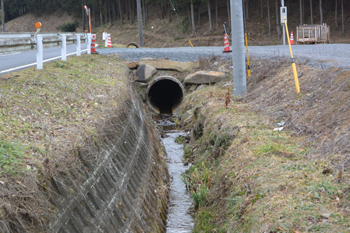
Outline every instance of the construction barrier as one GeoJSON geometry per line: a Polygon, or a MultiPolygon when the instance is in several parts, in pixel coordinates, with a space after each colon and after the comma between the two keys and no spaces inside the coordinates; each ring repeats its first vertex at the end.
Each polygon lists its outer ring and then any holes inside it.
{"type": "Polygon", "coordinates": [[[108,46],[106,47],[111,48],[112,48],[111,37],[109,33],[108,36],[108,46]]]}
{"type": "Polygon", "coordinates": [[[294,45],[294,40],[293,31],[291,32],[290,43],[292,45],[294,45]]]}
{"type": "Polygon", "coordinates": [[[224,26],[225,33],[224,42],[224,49],[223,53],[230,53],[233,51],[230,49],[229,42],[227,32],[227,26],[226,21],[223,26],[224,26]]]}
{"type": "Polygon", "coordinates": [[[96,34],[93,34],[92,37],[91,48],[91,52],[92,54],[96,53],[95,44],[96,34]]]}

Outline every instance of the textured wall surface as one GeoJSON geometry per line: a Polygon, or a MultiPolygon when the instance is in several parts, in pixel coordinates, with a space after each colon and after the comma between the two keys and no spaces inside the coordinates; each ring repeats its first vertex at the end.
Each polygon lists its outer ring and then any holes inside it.
{"type": "Polygon", "coordinates": [[[90,150],[78,150],[77,155],[83,162],[78,171],[72,171],[72,179],[63,174],[59,177],[52,179],[48,188],[51,194],[50,201],[55,208],[54,218],[50,220],[50,232],[57,232],[61,233],[70,232],[165,232],[165,226],[167,194],[161,191],[168,181],[167,169],[158,147],[157,138],[154,134],[152,124],[146,115],[141,103],[137,97],[133,97],[126,104],[122,112],[108,120],[103,130],[105,134],[102,141],[95,143],[95,150],[98,155],[96,160],[90,150]]]}

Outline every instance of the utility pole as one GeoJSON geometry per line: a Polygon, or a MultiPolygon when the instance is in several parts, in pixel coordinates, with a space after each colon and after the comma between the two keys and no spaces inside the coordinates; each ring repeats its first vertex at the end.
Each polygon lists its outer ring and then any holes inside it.
{"type": "Polygon", "coordinates": [[[2,24],[2,32],[5,32],[5,15],[4,4],[4,0],[1,0],[1,8],[2,14],[1,13],[2,16],[2,20],[1,18],[2,24]]]}
{"type": "Polygon", "coordinates": [[[137,9],[138,19],[139,35],[139,41],[140,47],[144,47],[143,33],[142,26],[142,22],[141,5],[140,0],[137,0],[137,9]]]}
{"type": "Polygon", "coordinates": [[[246,80],[246,72],[245,55],[244,38],[243,15],[242,0],[230,0],[231,12],[231,24],[232,46],[233,64],[233,68],[234,96],[242,95],[247,93],[246,80]]]}
{"type": "MultiPolygon", "coordinates": [[[[283,31],[282,36],[283,34],[283,45],[286,45],[286,33],[285,29],[286,31],[284,23],[280,22],[282,23],[283,31]]],[[[281,4],[283,8],[284,6],[284,0],[281,0],[281,4]]]]}

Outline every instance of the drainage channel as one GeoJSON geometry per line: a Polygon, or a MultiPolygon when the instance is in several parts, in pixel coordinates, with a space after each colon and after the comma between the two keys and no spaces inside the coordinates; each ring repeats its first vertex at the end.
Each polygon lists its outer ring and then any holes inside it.
{"type": "Polygon", "coordinates": [[[176,129],[175,123],[171,122],[170,118],[162,114],[159,119],[156,120],[157,124],[163,128],[162,141],[167,153],[167,162],[169,169],[169,173],[171,177],[170,192],[170,196],[168,206],[168,212],[166,233],[184,233],[191,232],[194,225],[192,202],[192,198],[190,193],[187,189],[181,178],[181,174],[189,168],[184,165],[184,150],[183,145],[175,142],[175,139],[179,136],[184,136],[187,134],[182,130],[176,129]]]}

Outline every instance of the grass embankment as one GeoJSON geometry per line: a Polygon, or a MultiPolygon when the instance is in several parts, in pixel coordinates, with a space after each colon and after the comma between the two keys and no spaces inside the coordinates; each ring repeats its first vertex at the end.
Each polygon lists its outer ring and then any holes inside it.
{"type": "Polygon", "coordinates": [[[0,197],[0,220],[13,229],[19,229],[33,225],[34,229],[38,230],[41,224],[45,225],[47,219],[50,214],[47,204],[47,198],[43,196],[47,182],[59,173],[64,174],[77,169],[76,148],[83,147],[87,137],[98,137],[99,128],[108,117],[119,108],[123,101],[128,96],[127,87],[126,68],[114,58],[97,55],[84,55],[80,57],[69,57],[67,61],[56,61],[44,64],[44,69],[39,71],[34,68],[0,76],[1,101],[0,106],[0,197]]]}
{"type": "MultiPolygon", "coordinates": [[[[230,97],[226,87],[212,86],[189,94],[185,99],[180,116],[187,117],[190,109],[194,117],[188,126],[192,128],[191,143],[185,145],[185,156],[193,164],[182,177],[191,192],[197,209],[194,232],[349,232],[350,227],[349,210],[350,202],[348,169],[344,167],[345,159],[341,170],[336,162],[338,157],[345,155],[320,152],[319,140],[309,140],[314,136],[311,131],[297,134],[293,122],[287,122],[283,131],[274,131],[282,116],[273,114],[288,102],[289,108],[293,108],[292,104],[298,103],[297,109],[285,110],[285,119],[292,121],[296,119],[295,115],[303,114],[309,117],[310,113],[330,109],[337,110],[331,106],[334,101],[325,101],[326,106],[320,105],[322,97],[327,98],[337,92],[336,82],[330,81],[329,77],[308,67],[302,67],[305,73],[302,79],[302,94],[286,95],[295,91],[291,68],[277,64],[263,62],[258,68],[264,69],[263,74],[256,69],[248,84],[250,95],[233,101],[226,107],[225,103],[230,97]],[[313,89],[320,100],[311,106],[300,105],[303,99],[310,98],[310,81],[324,86],[326,82],[330,85],[313,89]],[[252,111],[258,107],[258,102],[268,110],[252,111]],[[277,92],[280,98],[273,98],[277,92]]],[[[317,123],[303,118],[304,122],[297,118],[298,126],[304,123],[307,127],[317,123]]],[[[320,135],[331,128],[315,130],[320,135]]],[[[314,114],[315,118],[322,119],[314,114]]]]}

